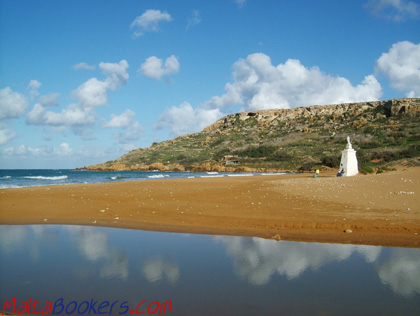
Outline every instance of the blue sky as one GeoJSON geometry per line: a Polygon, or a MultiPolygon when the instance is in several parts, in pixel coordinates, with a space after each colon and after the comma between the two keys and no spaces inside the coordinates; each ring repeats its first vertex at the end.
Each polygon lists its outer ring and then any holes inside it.
{"type": "Polygon", "coordinates": [[[0,5],[0,168],[73,168],[112,160],[135,148],[143,147],[186,133],[198,131],[224,115],[242,110],[280,108],[407,97],[420,97],[420,2],[407,0],[302,0],[298,1],[244,0],[178,0],[73,1],[35,0],[1,0],[0,5]]]}

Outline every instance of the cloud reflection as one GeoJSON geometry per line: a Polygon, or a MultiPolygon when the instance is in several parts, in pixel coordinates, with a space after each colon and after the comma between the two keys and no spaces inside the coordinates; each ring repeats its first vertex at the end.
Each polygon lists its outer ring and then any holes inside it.
{"type": "Polygon", "coordinates": [[[0,233],[0,246],[1,250],[7,253],[11,252],[18,247],[21,247],[23,243],[27,240],[28,229],[27,226],[23,226],[19,225],[20,226],[1,226],[0,233]]]}
{"type": "Polygon", "coordinates": [[[127,280],[129,275],[129,265],[126,253],[121,252],[118,248],[109,244],[107,233],[98,230],[93,227],[71,226],[64,226],[64,228],[72,234],[76,236],[75,243],[80,253],[89,261],[97,262],[101,260],[105,260],[105,264],[101,267],[100,272],[101,278],[111,278],[115,277],[123,280],[127,280]]]}
{"type": "Polygon", "coordinates": [[[364,257],[367,262],[374,262],[378,257],[381,251],[381,247],[364,246],[331,244],[323,244],[288,242],[279,242],[257,238],[229,237],[217,237],[215,238],[225,244],[227,250],[227,254],[232,257],[235,273],[239,276],[247,278],[250,283],[257,285],[263,285],[269,282],[272,276],[277,273],[285,276],[289,279],[293,279],[299,277],[306,269],[317,269],[324,265],[334,261],[341,261],[350,257],[353,252],[358,252],[364,257]]]}
{"type": "Polygon", "coordinates": [[[410,296],[416,293],[414,292],[420,293],[420,252],[408,251],[412,249],[400,249],[396,248],[391,250],[391,255],[385,262],[377,267],[379,277],[383,284],[387,284],[391,287],[393,291],[404,296],[410,296]]]}
{"type": "Polygon", "coordinates": [[[150,258],[146,260],[141,269],[144,275],[149,282],[153,283],[166,278],[171,284],[175,284],[179,278],[180,273],[178,265],[173,263],[168,260],[164,260],[158,256],[154,258],[150,258]]]}

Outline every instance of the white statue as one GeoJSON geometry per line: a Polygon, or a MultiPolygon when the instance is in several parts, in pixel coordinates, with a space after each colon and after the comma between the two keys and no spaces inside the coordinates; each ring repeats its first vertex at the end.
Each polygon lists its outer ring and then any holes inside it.
{"type": "Polygon", "coordinates": [[[353,176],[358,174],[358,163],[356,155],[356,152],[352,147],[349,136],[347,136],[347,143],[346,147],[342,152],[342,154],[340,166],[339,175],[344,176],[353,176]]]}
{"type": "Polygon", "coordinates": [[[347,143],[346,148],[348,149],[352,149],[352,146],[350,140],[350,136],[347,136],[347,143]]]}

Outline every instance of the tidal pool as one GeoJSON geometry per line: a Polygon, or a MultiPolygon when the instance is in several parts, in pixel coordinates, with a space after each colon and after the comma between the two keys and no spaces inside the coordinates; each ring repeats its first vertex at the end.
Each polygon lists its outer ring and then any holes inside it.
{"type": "Polygon", "coordinates": [[[109,315],[139,314],[172,315],[414,315],[420,315],[420,249],[276,241],[256,238],[165,233],[122,229],[80,226],[42,225],[21,226],[1,225],[0,230],[0,289],[1,309],[15,297],[15,308],[22,312],[31,298],[30,313],[48,311],[48,305],[58,315],[100,314],[109,315]],[[39,301],[33,309],[34,300],[39,301]]]}

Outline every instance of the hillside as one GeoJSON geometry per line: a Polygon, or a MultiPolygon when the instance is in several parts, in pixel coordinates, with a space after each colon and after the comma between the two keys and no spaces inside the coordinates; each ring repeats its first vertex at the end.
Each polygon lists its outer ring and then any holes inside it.
{"type": "Polygon", "coordinates": [[[155,143],[151,147],[136,149],[122,156],[116,160],[83,168],[90,170],[154,170],[227,171],[282,171],[311,170],[315,168],[338,168],[341,152],[345,147],[347,134],[351,137],[353,146],[357,151],[360,169],[365,172],[386,168],[397,162],[419,163],[420,151],[420,98],[407,98],[382,101],[366,102],[304,107],[289,109],[278,109],[242,112],[225,116],[206,128],[202,132],[189,134],[177,137],[171,140],[155,143]]]}

